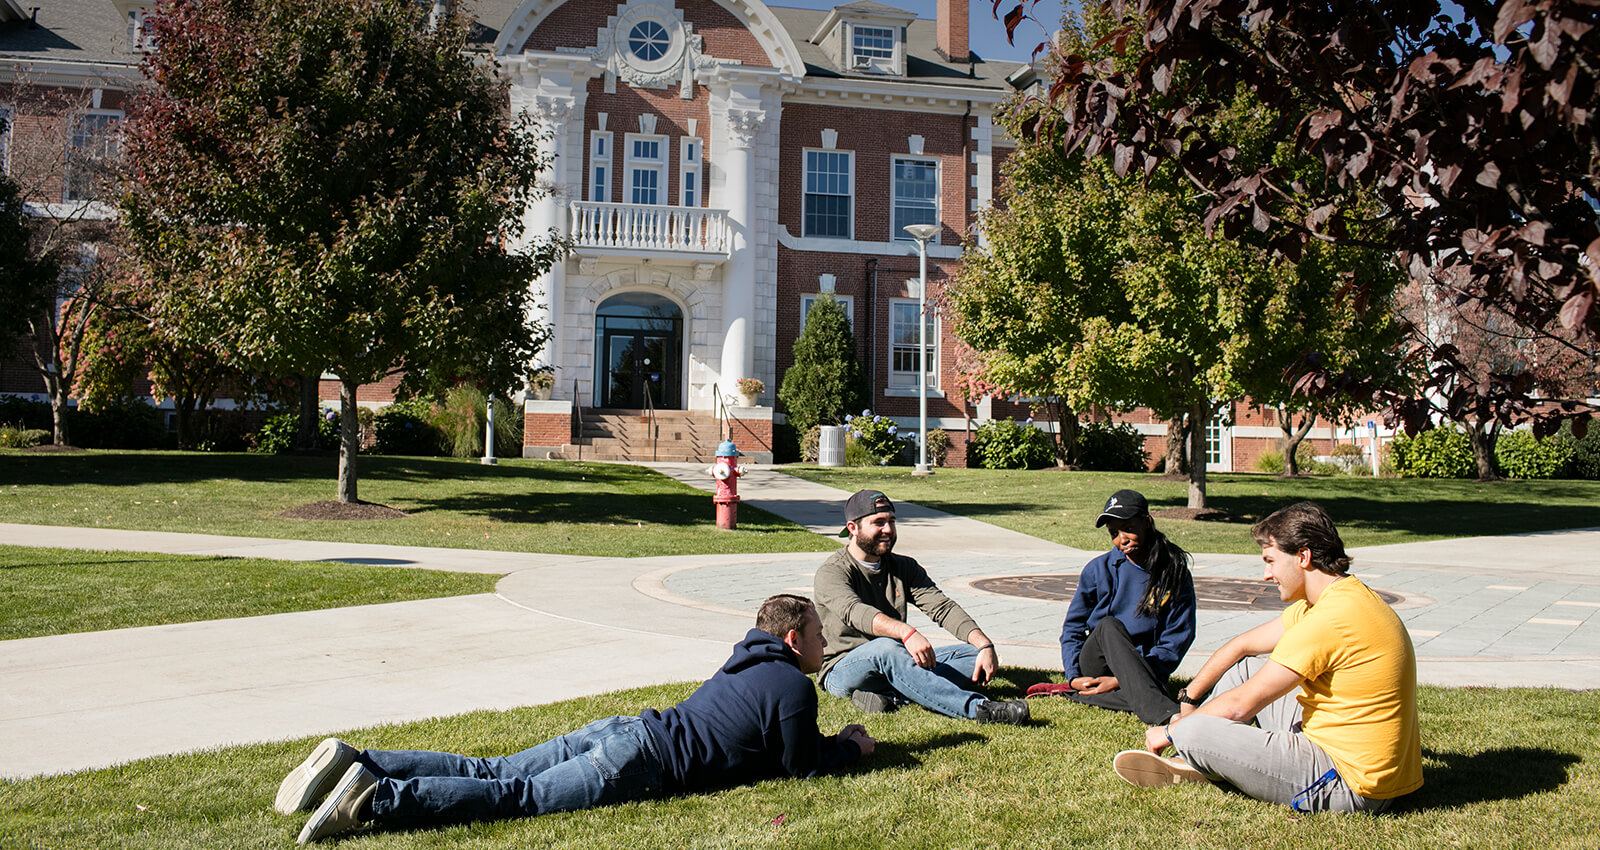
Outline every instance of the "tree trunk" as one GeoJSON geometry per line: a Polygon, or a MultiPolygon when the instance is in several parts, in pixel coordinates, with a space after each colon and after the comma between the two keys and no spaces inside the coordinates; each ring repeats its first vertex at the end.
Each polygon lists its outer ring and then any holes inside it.
{"type": "Polygon", "coordinates": [[[1060,402],[1054,402],[1046,404],[1054,415],[1058,426],[1055,443],[1055,451],[1058,463],[1064,467],[1076,464],[1079,458],[1079,450],[1078,439],[1079,425],[1076,412],[1067,404],[1060,402]]]}
{"type": "Polygon", "coordinates": [[[1203,400],[1196,403],[1188,417],[1189,421],[1188,435],[1190,448],[1188,454],[1189,480],[1187,508],[1203,510],[1206,506],[1206,470],[1207,462],[1206,425],[1210,420],[1211,409],[1208,401],[1203,400]]]}
{"type": "Polygon", "coordinates": [[[296,449],[300,451],[312,451],[318,447],[319,424],[318,419],[318,402],[319,374],[307,371],[298,377],[299,388],[298,425],[296,440],[296,449]]]}
{"type": "Polygon", "coordinates": [[[52,373],[46,376],[46,388],[50,403],[52,416],[52,433],[53,444],[57,446],[71,446],[67,415],[68,411],[67,398],[59,377],[52,373]]]}
{"type": "Polygon", "coordinates": [[[1166,442],[1166,454],[1163,464],[1163,472],[1168,475],[1177,476],[1185,471],[1184,455],[1185,437],[1186,431],[1185,426],[1186,414],[1179,413],[1174,415],[1167,423],[1166,442]]]}
{"type": "Polygon", "coordinates": [[[351,504],[358,503],[356,461],[360,445],[360,434],[356,400],[357,383],[341,378],[341,437],[338,472],[338,501],[351,504]]]}
{"type": "Polygon", "coordinates": [[[1498,480],[1502,477],[1496,469],[1494,461],[1494,449],[1500,427],[1498,422],[1485,423],[1481,421],[1469,424],[1466,429],[1473,453],[1479,480],[1498,480]]]}
{"type": "Polygon", "coordinates": [[[1295,477],[1300,474],[1297,457],[1298,447],[1309,432],[1315,420],[1315,416],[1307,413],[1299,426],[1294,425],[1291,412],[1281,409],[1279,425],[1283,435],[1280,444],[1284,462],[1282,477],[1295,477]]]}
{"type": "Polygon", "coordinates": [[[194,438],[194,412],[197,399],[192,396],[179,396],[174,399],[174,418],[177,435],[177,445],[180,450],[190,450],[194,448],[197,442],[194,438]]]}

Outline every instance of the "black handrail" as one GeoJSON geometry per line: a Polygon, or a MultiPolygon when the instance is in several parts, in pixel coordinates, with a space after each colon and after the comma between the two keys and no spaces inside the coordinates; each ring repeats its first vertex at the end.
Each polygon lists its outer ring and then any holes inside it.
{"type": "Polygon", "coordinates": [[[652,454],[652,462],[657,462],[658,425],[656,421],[656,414],[649,382],[647,379],[644,383],[644,392],[648,421],[647,426],[650,434],[652,454]]]}
{"type": "Polygon", "coordinates": [[[582,456],[583,415],[578,380],[574,379],[573,401],[576,412],[576,420],[573,437],[573,443],[577,451],[577,460],[581,462],[582,456]]]}

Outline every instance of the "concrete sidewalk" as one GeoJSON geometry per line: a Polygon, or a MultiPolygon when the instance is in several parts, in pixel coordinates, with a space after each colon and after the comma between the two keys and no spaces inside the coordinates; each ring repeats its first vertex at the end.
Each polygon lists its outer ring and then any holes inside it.
{"type": "MultiPolygon", "coordinates": [[[[318,735],[380,723],[547,702],[638,685],[706,678],[748,628],[758,601],[777,591],[809,592],[819,553],[616,559],[0,524],[0,542],[21,545],[338,561],[505,574],[493,594],[0,642],[0,777],[69,772],[148,756],[249,742],[318,735]]],[[[1353,551],[1361,577],[1404,598],[1397,606],[1417,642],[1422,680],[1441,684],[1515,684],[1600,688],[1600,607],[1600,530],[1377,547],[1353,551]]],[[[901,550],[918,557],[999,643],[1005,664],[1053,668],[1059,663],[1056,639],[1067,602],[993,593],[975,585],[995,576],[1074,574],[1092,554],[901,502],[901,550]]],[[[838,533],[844,492],[756,468],[743,481],[748,503],[830,535],[838,533]]],[[[1276,614],[1248,611],[1202,611],[1199,640],[1180,670],[1191,673],[1226,637],[1276,614]]],[[[1259,559],[1236,555],[1199,555],[1195,575],[1259,579],[1259,559]]],[[[709,490],[713,484],[703,464],[653,465],[665,474],[709,490]]]]}

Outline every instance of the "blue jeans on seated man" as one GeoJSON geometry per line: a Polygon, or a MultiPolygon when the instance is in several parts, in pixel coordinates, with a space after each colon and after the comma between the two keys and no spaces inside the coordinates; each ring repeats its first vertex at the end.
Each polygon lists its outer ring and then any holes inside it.
{"type": "Polygon", "coordinates": [[[663,767],[650,734],[639,717],[612,717],[595,721],[580,729],[507,757],[480,758],[426,751],[363,751],[356,759],[379,779],[370,803],[374,820],[382,826],[409,827],[518,818],[642,799],[661,793],[663,767]]]}
{"type": "Polygon", "coordinates": [[[821,683],[830,694],[848,699],[854,691],[863,690],[918,704],[947,716],[969,718],[976,717],[976,707],[986,700],[985,696],[971,690],[978,651],[969,644],[961,643],[935,649],[936,665],[930,670],[919,667],[900,641],[880,636],[850,651],[832,666],[821,683]]]}

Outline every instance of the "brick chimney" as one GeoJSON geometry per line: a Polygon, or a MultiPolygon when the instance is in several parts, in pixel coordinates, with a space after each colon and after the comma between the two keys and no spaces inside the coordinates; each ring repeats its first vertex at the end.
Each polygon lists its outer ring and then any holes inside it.
{"type": "Polygon", "coordinates": [[[954,62],[967,62],[971,59],[968,43],[968,21],[969,15],[968,0],[937,0],[937,51],[946,60],[954,62]]]}

